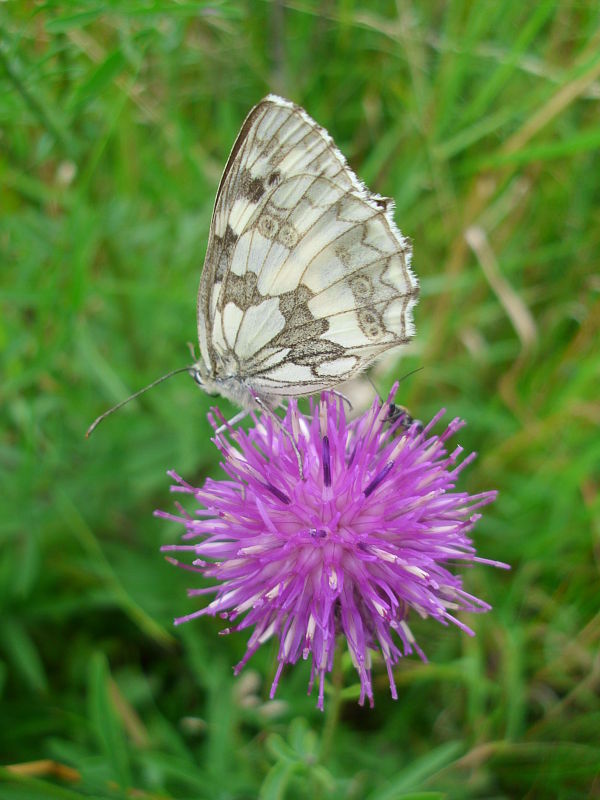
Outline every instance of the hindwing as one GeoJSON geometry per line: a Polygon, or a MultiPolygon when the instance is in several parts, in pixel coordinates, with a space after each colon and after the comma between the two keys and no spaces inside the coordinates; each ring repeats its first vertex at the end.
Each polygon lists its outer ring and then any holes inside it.
{"type": "Polygon", "coordinates": [[[412,309],[417,299],[418,283],[410,267],[411,247],[393,222],[393,201],[369,192],[348,166],[327,132],[301,108],[271,94],[250,111],[233,147],[217,192],[198,300],[198,326],[202,357],[208,371],[218,379],[236,377],[259,395],[303,395],[327,388],[356,374],[387,349],[407,342],[413,334],[412,309]]]}

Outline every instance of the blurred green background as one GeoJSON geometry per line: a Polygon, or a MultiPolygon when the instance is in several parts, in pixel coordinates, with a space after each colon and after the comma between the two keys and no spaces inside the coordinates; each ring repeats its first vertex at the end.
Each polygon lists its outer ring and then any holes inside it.
{"type": "Polygon", "coordinates": [[[168,2],[161,0],[73,3],[42,1],[0,3],[1,535],[0,564],[0,798],[369,798],[600,798],[599,522],[600,442],[600,273],[600,8],[596,2],[352,2],[168,2]],[[306,696],[307,663],[285,672],[274,704],[267,700],[276,651],[265,647],[237,680],[230,669],[245,650],[245,634],[217,637],[224,622],[207,618],[173,630],[171,618],[197,607],[184,596],[190,577],[165,563],[158,547],[179,537],[179,528],[151,517],[154,508],[173,508],[166,469],[173,468],[195,484],[219,471],[205,416],[210,403],[187,376],[178,376],[105,422],[88,442],[83,432],[96,415],[149,381],[190,359],[185,343],[196,339],[195,298],[216,186],[237,131],[249,108],[271,90],[302,104],[327,129],[369,187],[396,199],[398,225],[414,240],[414,263],[422,284],[415,343],[401,360],[376,369],[380,391],[414,367],[424,368],[402,384],[401,401],[424,420],[442,406],[470,423],[458,440],[481,456],[461,478],[461,489],[501,491],[474,532],[480,555],[512,563],[508,573],[481,566],[466,574],[466,588],[494,605],[493,613],[472,618],[476,639],[427,621],[413,624],[430,664],[407,657],[395,672],[401,698],[391,701],[384,668],[376,662],[374,711],[357,707],[355,673],[345,657],[341,662],[347,689],[339,709],[328,695],[324,716],[306,696]]]}

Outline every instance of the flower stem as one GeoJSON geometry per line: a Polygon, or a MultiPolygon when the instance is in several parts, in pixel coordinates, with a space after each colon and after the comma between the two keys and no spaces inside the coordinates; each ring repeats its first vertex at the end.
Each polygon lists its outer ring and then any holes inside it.
{"type": "Polygon", "coordinates": [[[332,673],[332,685],[333,689],[327,700],[326,710],[326,714],[321,743],[320,763],[324,766],[329,759],[331,754],[335,732],[339,718],[342,701],[343,671],[342,668],[342,652],[340,647],[337,647],[334,659],[334,663],[332,673]]]}

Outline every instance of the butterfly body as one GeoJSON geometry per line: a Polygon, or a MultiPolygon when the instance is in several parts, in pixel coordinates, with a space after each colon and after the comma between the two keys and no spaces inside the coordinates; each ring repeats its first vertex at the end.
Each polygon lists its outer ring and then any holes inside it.
{"type": "Polygon", "coordinates": [[[248,411],[256,407],[257,399],[269,407],[274,407],[279,404],[279,399],[261,395],[252,390],[251,386],[245,384],[244,380],[232,372],[228,373],[224,370],[219,374],[211,374],[207,372],[206,366],[202,360],[191,365],[190,372],[195,381],[206,394],[214,396],[220,395],[228,399],[241,408],[248,411]]]}
{"type": "Polygon", "coordinates": [[[198,297],[198,324],[201,358],[190,370],[197,383],[210,394],[221,394],[247,410],[256,405],[256,399],[273,408],[285,397],[305,395],[329,388],[359,373],[385,350],[407,342],[413,334],[412,309],[417,300],[418,283],[410,268],[411,247],[393,223],[393,201],[372,193],[358,180],[329,136],[302,108],[271,94],[250,111],[235,142],[218,189],[198,297]]]}

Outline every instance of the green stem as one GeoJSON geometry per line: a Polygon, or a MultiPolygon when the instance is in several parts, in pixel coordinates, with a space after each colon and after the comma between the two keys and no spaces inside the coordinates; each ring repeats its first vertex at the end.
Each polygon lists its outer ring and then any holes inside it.
{"type": "Polygon", "coordinates": [[[70,134],[61,127],[46,106],[34,93],[30,91],[22,77],[22,70],[16,58],[10,59],[9,45],[0,28],[0,64],[15,89],[38,122],[52,135],[63,151],[74,158],[75,152],[75,144],[70,134]]]}
{"type": "Polygon", "coordinates": [[[341,648],[336,647],[336,652],[334,658],[334,663],[332,673],[332,685],[333,689],[326,699],[326,716],[323,730],[321,746],[320,762],[323,766],[329,760],[333,746],[334,736],[339,718],[342,701],[343,673],[342,666],[342,655],[341,648]]]}

